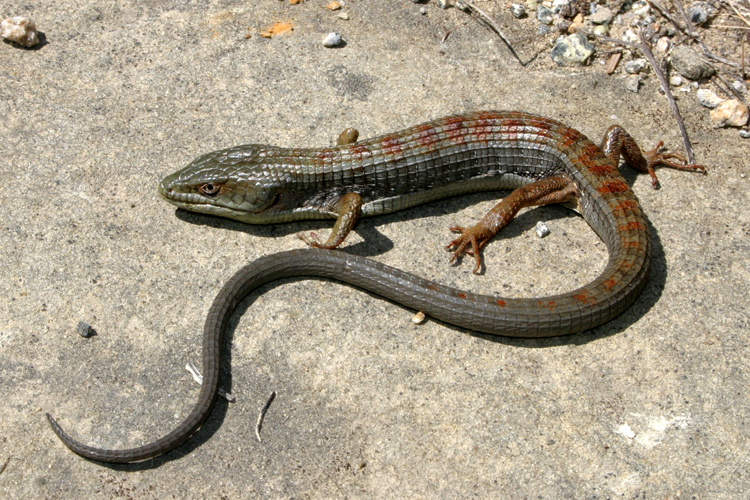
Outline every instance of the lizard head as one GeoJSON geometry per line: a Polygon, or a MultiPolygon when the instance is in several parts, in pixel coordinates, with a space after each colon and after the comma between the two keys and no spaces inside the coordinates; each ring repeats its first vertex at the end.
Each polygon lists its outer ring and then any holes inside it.
{"type": "Polygon", "coordinates": [[[281,179],[267,163],[266,159],[269,147],[260,145],[244,145],[208,153],[199,157],[184,168],[164,178],[159,185],[159,192],[162,197],[176,206],[187,210],[225,217],[249,223],[258,224],[281,222],[288,220],[294,208],[281,179]]]}

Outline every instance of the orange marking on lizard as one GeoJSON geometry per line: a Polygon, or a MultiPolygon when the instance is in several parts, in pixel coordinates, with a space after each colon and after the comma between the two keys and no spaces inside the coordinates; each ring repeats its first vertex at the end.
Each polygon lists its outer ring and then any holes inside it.
{"type": "Polygon", "coordinates": [[[613,288],[617,283],[615,279],[611,278],[609,279],[604,281],[603,284],[604,287],[609,290],[613,288]]]}
{"type": "Polygon", "coordinates": [[[616,215],[623,215],[631,212],[638,207],[638,203],[635,200],[631,199],[629,200],[621,200],[611,208],[616,215]]]}
{"type": "Polygon", "coordinates": [[[574,299],[584,304],[593,304],[597,302],[595,298],[591,296],[587,290],[582,290],[581,292],[573,296],[574,299]]]}
{"type": "Polygon", "coordinates": [[[619,232],[636,231],[640,231],[645,230],[645,226],[641,222],[637,221],[633,221],[626,224],[617,226],[617,231],[619,232]]]}
{"type": "Polygon", "coordinates": [[[597,188],[597,191],[603,194],[615,193],[619,193],[624,192],[629,190],[628,185],[623,181],[619,179],[615,179],[603,183],[600,187],[597,188]]]}
{"type": "Polygon", "coordinates": [[[450,117],[444,121],[444,132],[449,139],[455,144],[465,144],[465,139],[464,135],[465,129],[463,119],[459,117],[450,117]]]}
{"type": "Polygon", "coordinates": [[[365,156],[369,156],[371,153],[367,147],[362,144],[355,143],[349,146],[348,149],[351,156],[357,159],[361,159],[365,156]]]}
{"type": "Polygon", "coordinates": [[[315,155],[315,159],[320,161],[327,162],[331,161],[334,157],[334,153],[332,149],[328,148],[324,148],[317,151],[315,155]]]}
{"type": "Polygon", "coordinates": [[[587,167],[587,171],[595,175],[601,176],[606,175],[610,175],[617,171],[614,167],[608,163],[603,163],[587,167]]]}
{"type": "Polygon", "coordinates": [[[421,146],[426,148],[429,150],[434,149],[435,144],[439,141],[439,137],[436,132],[435,128],[429,125],[423,125],[418,128],[419,133],[417,139],[417,143],[421,146]]]}
{"type": "Polygon", "coordinates": [[[494,302],[500,307],[506,307],[507,303],[505,301],[498,299],[494,302]]]}
{"type": "Polygon", "coordinates": [[[537,303],[539,306],[548,308],[549,310],[553,310],[557,308],[557,305],[555,301],[551,301],[545,304],[543,301],[538,301],[537,303]]]}
{"type": "Polygon", "coordinates": [[[392,135],[387,135],[381,140],[380,144],[383,150],[387,154],[394,155],[402,151],[401,144],[399,140],[396,136],[392,135]]]}

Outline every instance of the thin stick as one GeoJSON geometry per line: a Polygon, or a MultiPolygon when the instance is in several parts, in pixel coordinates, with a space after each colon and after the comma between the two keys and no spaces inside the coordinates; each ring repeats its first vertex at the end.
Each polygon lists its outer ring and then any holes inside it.
{"type": "Polygon", "coordinates": [[[737,99],[747,106],[748,104],[743,95],[728,82],[723,78],[719,72],[716,72],[713,78],[715,85],[716,83],[715,79],[719,79],[726,87],[729,93],[733,95],[737,99]]]}
{"type": "Polygon", "coordinates": [[[617,44],[636,49],[640,49],[641,45],[630,42],[624,40],[613,38],[587,31],[583,29],[579,29],[578,31],[585,34],[589,36],[593,36],[603,41],[610,43],[617,44]]]}
{"type": "Polygon", "coordinates": [[[664,91],[668,101],[671,107],[676,121],[681,134],[688,161],[690,165],[695,163],[693,149],[686,130],[677,104],[671,92],[670,87],[662,70],[655,58],[650,48],[643,31],[639,31],[641,42],[640,47],[653,69],[664,91]]]}
{"type": "Polygon", "coordinates": [[[489,25],[503,41],[509,49],[512,54],[518,61],[522,66],[526,66],[525,65],[515,51],[513,47],[498,26],[494,22],[491,17],[484,12],[473,4],[473,0],[465,0],[466,5],[489,25]]]}
{"type": "Polygon", "coordinates": [[[276,393],[274,390],[265,404],[261,410],[259,415],[257,421],[255,429],[256,436],[259,442],[263,442],[261,438],[260,433],[265,415],[274,399],[275,399],[276,393]]]}
{"type": "Polygon", "coordinates": [[[717,56],[710,51],[700,38],[697,32],[692,29],[690,22],[680,0],[673,0],[676,6],[686,23],[686,26],[683,26],[679,23],[663,8],[658,4],[652,0],[646,0],[649,4],[656,9],[659,13],[673,24],[677,30],[696,41],[700,46],[705,56],[713,60],[735,67],[740,67],[737,63],[719,56],[717,56]]]}
{"type": "Polygon", "coordinates": [[[749,26],[750,26],[750,21],[747,20],[740,12],[736,5],[732,2],[728,0],[722,0],[730,6],[739,17],[749,26]]]}
{"type": "Polygon", "coordinates": [[[23,458],[10,455],[5,461],[1,467],[0,465],[0,474],[2,474],[6,469],[11,459],[21,460],[25,461],[23,458]]]}
{"type": "Polygon", "coordinates": [[[657,10],[661,15],[672,23],[678,30],[684,34],[688,35],[687,31],[675,20],[671,16],[669,13],[658,4],[652,0],[646,0],[648,4],[657,10]]]}

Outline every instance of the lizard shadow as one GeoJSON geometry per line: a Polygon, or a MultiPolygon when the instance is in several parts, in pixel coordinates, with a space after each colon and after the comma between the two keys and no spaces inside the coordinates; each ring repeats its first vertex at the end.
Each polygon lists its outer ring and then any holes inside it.
{"type": "MultiPolygon", "coordinates": [[[[358,220],[353,231],[362,237],[362,241],[339,247],[350,253],[365,257],[378,256],[395,248],[393,241],[379,231],[377,227],[418,219],[425,219],[457,213],[482,201],[498,201],[502,198],[497,191],[476,193],[440,200],[384,215],[362,218],[358,220]]],[[[306,220],[270,225],[254,225],[177,208],[175,212],[176,217],[187,223],[242,232],[258,237],[269,238],[285,237],[293,234],[310,232],[322,229],[326,231],[332,229],[333,219],[306,220]]],[[[540,210],[545,211],[544,220],[553,220],[574,216],[570,210],[563,210],[553,205],[545,207],[538,207],[518,215],[509,226],[502,231],[503,238],[510,238],[518,236],[535,225],[539,217],[530,213],[540,210]]],[[[440,228],[446,233],[446,243],[452,239],[451,234],[446,228],[440,228]]],[[[457,221],[469,225],[478,221],[465,221],[457,221]]],[[[323,233],[323,239],[328,235],[323,233]]]]}
{"type": "MultiPolygon", "coordinates": [[[[603,325],[579,334],[538,339],[524,339],[483,334],[431,319],[448,327],[482,339],[513,346],[540,348],[564,345],[577,345],[618,334],[643,317],[658,301],[665,286],[667,269],[663,246],[657,231],[646,216],[652,243],[651,273],[648,281],[638,298],[624,313],[603,325]]],[[[381,255],[395,246],[390,239],[377,230],[378,226],[420,218],[436,217],[458,212],[481,201],[499,200],[498,192],[482,192],[433,202],[390,214],[359,220],[354,230],[365,240],[344,247],[342,251],[366,257],[381,255]]],[[[278,237],[322,227],[326,224],[330,227],[330,222],[317,220],[271,226],[256,226],[177,209],[176,214],[180,219],[190,223],[241,231],[258,236],[278,237]]],[[[532,229],[539,220],[554,220],[580,216],[571,210],[555,205],[536,208],[522,212],[502,232],[502,238],[514,238],[532,229]]],[[[627,183],[631,186],[639,174],[631,169],[622,169],[627,183]]],[[[282,282],[320,278],[291,278],[282,282]]]]}

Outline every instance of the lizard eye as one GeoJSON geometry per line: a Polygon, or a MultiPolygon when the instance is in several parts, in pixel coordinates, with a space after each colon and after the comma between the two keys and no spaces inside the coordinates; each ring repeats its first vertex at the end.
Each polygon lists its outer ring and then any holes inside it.
{"type": "Polygon", "coordinates": [[[214,196],[220,193],[222,188],[222,184],[209,182],[202,185],[197,190],[202,194],[206,196],[214,196]]]}

